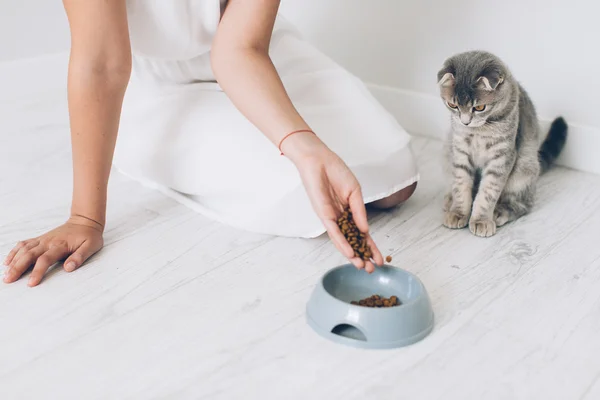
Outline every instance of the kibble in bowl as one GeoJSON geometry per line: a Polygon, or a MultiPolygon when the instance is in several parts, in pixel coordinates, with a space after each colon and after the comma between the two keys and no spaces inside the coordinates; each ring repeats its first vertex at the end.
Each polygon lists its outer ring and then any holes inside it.
{"type": "Polygon", "coordinates": [[[424,338],[433,328],[433,312],[426,290],[417,276],[403,269],[387,265],[377,268],[370,275],[350,264],[345,264],[334,268],[326,272],[316,286],[307,305],[306,315],[308,324],[319,334],[336,342],[364,348],[390,348],[406,346],[424,338]],[[397,306],[396,301],[403,303],[397,306]]]}
{"type": "Polygon", "coordinates": [[[351,304],[356,305],[374,308],[382,308],[393,307],[402,305],[397,296],[392,296],[388,298],[375,294],[367,298],[356,301],[352,301],[351,304]]]}

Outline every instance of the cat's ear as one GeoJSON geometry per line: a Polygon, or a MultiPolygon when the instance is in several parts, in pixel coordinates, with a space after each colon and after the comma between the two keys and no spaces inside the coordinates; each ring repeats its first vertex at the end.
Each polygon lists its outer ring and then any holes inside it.
{"type": "Polygon", "coordinates": [[[499,74],[493,73],[486,76],[482,76],[477,79],[478,88],[483,90],[490,91],[494,91],[505,79],[499,74]]]}
{"type": "Polygon", "coordinates": [[[449,72],[445,72],[445,74],[442,70],[438,75],[438,85],[441,87],[450,87],[454,86],[455,82],[455,78],[453,74],[449,72]]]}

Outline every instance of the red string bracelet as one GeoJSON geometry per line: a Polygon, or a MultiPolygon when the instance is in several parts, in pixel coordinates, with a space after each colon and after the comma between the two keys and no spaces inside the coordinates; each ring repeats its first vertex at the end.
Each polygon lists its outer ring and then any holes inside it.
{"type": "Polygon", "coordinates": [[[284,153],[282,151],[281,147],[284,141],[289,137],[297,133],[299,133],[303,132],[315,134],[312,130],[306,129],[301,129],[303,130],[299,130],[293,131],[284,136],[281,140],[278,147],[281,156],[282,155],[283,157],[284,153]]]}

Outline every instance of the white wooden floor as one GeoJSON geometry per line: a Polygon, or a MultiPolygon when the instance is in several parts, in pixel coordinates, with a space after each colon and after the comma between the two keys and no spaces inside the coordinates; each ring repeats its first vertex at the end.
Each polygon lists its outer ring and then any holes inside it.
{"type": "MultiPolygon", "coordinates": [[[[312,288],[323,273],[343,261],[326,238],[309,241],[269,237],[241,232],[213,223],[166,198],[116,174],[111,180],[109,221],[105,249],[87,265],[69,276],[57,267],[38,288],[28,288],[24,280],[11,285],[0,284],[0,399],[12,399],[487,399],[600,399],[600,177],[556,168],[540,181],[540,202],[532,214],[499,230],[495,238],[477,239],[466,230],[450,231],[441,226],[442,179],[440,173],[440,143],[416,138],[414,144],[423,176],[414,198],[393,213],[372,214],[372,229],[382,251],[394,256],[394,264],[418,274],[429,290],[436,317],[436,328],[426,340],[405,349],[381,351],[358,350],[331,343],[314,334],[305,323],[304,310],[312,288]]],[[[0,254],[4,255],[17,240],[36,235],[64,221],[70,198],[70,152],[64,100],[49,108],[43,94],[18,105],[0,101],[0,254]]]]}

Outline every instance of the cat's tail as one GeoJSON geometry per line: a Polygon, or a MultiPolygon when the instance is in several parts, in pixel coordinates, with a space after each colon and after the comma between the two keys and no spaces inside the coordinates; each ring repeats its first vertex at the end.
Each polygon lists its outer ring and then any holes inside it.
{"type": "Polygon", "coordinates": [[[539,155],[541,170],[542,173],[547,171],[552,165],[563,149],[566,142],[568,131],[568,126],[563,117],[558,117],[552,123],[550,129],[546,138],[542,144],[539,151],[539,155]]]}

